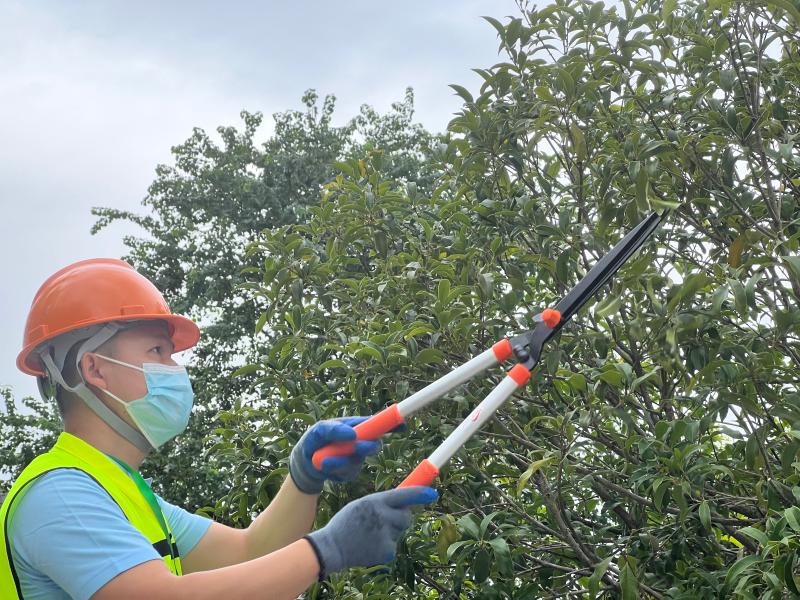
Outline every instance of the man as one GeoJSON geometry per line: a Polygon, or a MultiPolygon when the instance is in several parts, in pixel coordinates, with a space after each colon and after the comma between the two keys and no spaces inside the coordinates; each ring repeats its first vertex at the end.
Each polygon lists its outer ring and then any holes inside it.
{"type": "Polygon", "coordinates": [[[187,425],[194,395],[185,369],[174,362],[171,354],[195,346],[201,332],[191,320],[172,313],[157,288],[124,261],[110,259],[80,261],[57,272],[42,285],[32,303],[17,366],[37,378],[43,395],[57,399],[65,427],[53,449],[35,459],[17,479],[0,509],[3,543],[0,547],[0,595],[4,598],[295,598],[320,577],[354,566],[370,566],[392,561],[399,536],[410,524],[410,506],[434,502],[437,493],[429,487],[413,487],[368,495],[344,507],[325,527],[309,533],[324,480],[349,481],[357,476],[366,456],[378,451],[379,442],[357,441],[355,455],[326,459],[320,471],[310,462],[314,451],[332,442],[354,440],[356,419],[319,422],[303,435],[290,456],[290,474],[269,507],[246,529],[231,528],[189,513],[158,498],[137,471],[146,454],[181,433],[187,425]]]}

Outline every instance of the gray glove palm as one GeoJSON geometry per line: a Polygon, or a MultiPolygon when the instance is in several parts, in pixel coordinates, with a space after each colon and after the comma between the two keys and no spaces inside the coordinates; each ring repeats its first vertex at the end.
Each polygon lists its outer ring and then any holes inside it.
{"type": "Polygon", "coordinates": [[[331,573],[355,566],[367,567],[391,562],[395,557],[397,543],[403,533],[411,524],[411,506],[432,503],[438,498],[438,493],[431,487],[415,486],[374,493],[349,503],[333,517],[326,526],[305,536],[314,549],[320,564],[320,579],[331,573]]]}

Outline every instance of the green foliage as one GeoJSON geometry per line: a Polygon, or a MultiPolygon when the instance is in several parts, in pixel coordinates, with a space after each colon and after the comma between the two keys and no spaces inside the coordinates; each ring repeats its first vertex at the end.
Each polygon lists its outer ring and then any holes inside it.
{"type": "Polygon", "coordinates": [[[0,410],[0,498],[7,493],[13,482],[25,466],[39,454],[48,450],[54,443],[61,430],[60,419],[55,404],[32,398],[23,398],[21,408],[13,397],[10,388],[0,386],[0,399],[2,403],[0,410]]]}
{"type": "MultiPolygon", "coordinates": [[[[487,19],[497,31],[505,61],[477,71],[484,81],[476,94],[454,85],[465,104],[432,158],[440,174],[429,193],[388,173],[382,152],[343,162],[307,222],[266,232],[251,251],[261,266],[253,291],[262,356],[247,369],[266,403],[258,410],[238,405],[225,416],[221,447],[240,469],[226,504],[244,522],[260,487],[275,485],[279,478],[263,480],[262,464],[280,462],[306,424],[327,416],[371,413],[421,387],[505,335],[533,326],[532,315],[557,301],[623,233],[654,207],[676,209],[655,241],[634,258],[588,310],[582,311],[547,350],[532,380],[456,458],[441,477],[442,501],[421,515],[390,572],[341,576],[310,592],[309,598],[454,597],[774,598],[795,593],[800,493],[800,397],[797,390],[800,265],[798,261],[800,157],[796,148],[800,49],[793,4],[716,2],[623,2],[617,7],[582,1],[561,1],[505,20],[487,19]]],[[[320,522],[352,497],[397,484],[497,382],[500,372],[471,383],[414,420],[407,433],[390,438],[363,481],[325,495],[320,522]]]]}
{"type": "MultiPolygon", "coordinates": [[[[198,401],[187,433],[147,460],[142,470],[147,474],[158,474],[158,491],[171,501],[191,509],[206,508],[227,491],[231,477],[239,471],[224,452],[208,453],[213,441],[207,436],[219,424],[218,411],[258,400],[250,391],[248,378],[231,378],[230,373],[259,356],[261,342],[254,344],[253,329],[259,315],[252,302],[246,302],[243,289],[259,280],[257,263],[244,252],[262,230],[306,219],[307,206],[317,203],[321,187],[334,176],[333,163],[380,147],[385,155],[387,172],[395,179],[412,178],[424,192],[430,188],[433,176],[424,159],[433,137],[413,120],[413,93],[409,88],[403,101],[394,103],[388,113],[380,114],[365,104],[358,115],[339,126],[334,125],[335,98],[329,95],[321,101],[312,89],[301,98],[305,109],[274,114],[274,132],[262,143],[255,141],[262,134],[262,115],[242,112],[243,128],[219,127],[215,136],[197,128],[186,142],[173,148],[174,166],[160,165],[143,204],[148,213],[142,215],[106,208],[95,209],[95,232],[120,219],[141,226],[145,236],[125,238],[131,253],[125,258],[158,286],[175,312],[192,316],[203,328],[203,336],[191,356],[191,373],[198,401]]],[[[267,464],[264,475],[272,470],[267,464]]],[[[257,449],[250,460],[259,456],[257,449]]]]}

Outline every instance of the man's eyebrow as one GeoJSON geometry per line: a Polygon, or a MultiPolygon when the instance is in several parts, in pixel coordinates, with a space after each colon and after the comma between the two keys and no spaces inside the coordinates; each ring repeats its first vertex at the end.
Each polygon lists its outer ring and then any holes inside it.
{"type": "Polygon", "coordinates": [[[148,335],[152,340],[156,340],[168,344],[174,351],[174,344],[171,339],[167,334],[161,333],[149,333],[148,335]]]}

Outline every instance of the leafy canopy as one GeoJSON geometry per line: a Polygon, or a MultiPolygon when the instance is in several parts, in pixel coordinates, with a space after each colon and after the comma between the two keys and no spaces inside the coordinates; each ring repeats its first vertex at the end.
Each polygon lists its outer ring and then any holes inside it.
{"type": "MultiPolygon", "coordinates": [[[[799,90],[797,11],[791,3],[624,2],[614,7],[582,1],[562,1],[501,21],[489,18],[499,37],[504,62],[477,71],[484,81],[476,93],[453,85],[465,104],[433,158],[440,173],[431,194],[390,176],[379,151],[345,163],[306,222],[265,233],[254,251],[264,265],[252,298],[262,312],[258,322],[264,355],[248,369],[267,404],[258,408],[240,406],[227,415],[224,448],[237,450],[240,465],[263,440],[271,440],[261,460],[277,465],[305,424],[326,416],[372,413],[432,381],[505,335],[529,328],[534,314],[557,301],[619,238],[649,210],[675,210],[655,241],[634,258],[588,310],[581,311],[546,353],[530,384],[459,454],[441,478],[442,500],[421,518],[390,574],[350,574],[315,590],[309,597],[481,597],[762,598],[797,593],[800,407],[797,389],[800,264],[797,227],[800,157],[795,144],[799,90]]],[[[389,439],[366,481],[327,496],[325,510],[334,511],[350,497],[394,485],[455,426],[497,381],[500,372],[471,383],[412,422],[408,433],[389,439]]],[[[256,494],[245,474],[231,497],[256,494]]]]}

